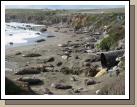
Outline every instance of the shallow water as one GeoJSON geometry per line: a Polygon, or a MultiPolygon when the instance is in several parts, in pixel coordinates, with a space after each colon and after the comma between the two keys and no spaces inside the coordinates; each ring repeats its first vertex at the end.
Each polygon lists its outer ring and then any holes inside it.
{"type": "Polygon", "coordinates": [[[6,23],[5,32],[5,44],[6,48],[8,48],[20,46],[32,44],[36,44],[36,42],[35,41],[39,39],[46,39],[46,37],[48,34],[48,32],[44,32],[44,33],[39,32],[39,30],[43,27],[45,26],[43,25],[29,24],[23,23],[9,22],[11,23],[6,23]],[[40,34],[37,34],[38,33],[40,34]]]}

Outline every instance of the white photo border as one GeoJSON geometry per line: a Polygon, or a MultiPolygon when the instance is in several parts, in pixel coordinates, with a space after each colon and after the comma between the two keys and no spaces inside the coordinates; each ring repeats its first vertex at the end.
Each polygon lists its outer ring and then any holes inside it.
{"type": "Polygon", "coordinates": [[[1,4],[1,99],[55,99],[68,99],[66,100],[71,99],[129,99],[129,94],[130,96],[129,89],[129,54],[129,19],[129,1],[32,1],[2,1],[1,4]],[[5,36],[2,35],[5,35],[5,6],[8,5],[21,5],[19,4],[24,5],[125,5],[125,84],[125,95],[51,95],[53,96],[49,95],[5,95],[5,36]]]}

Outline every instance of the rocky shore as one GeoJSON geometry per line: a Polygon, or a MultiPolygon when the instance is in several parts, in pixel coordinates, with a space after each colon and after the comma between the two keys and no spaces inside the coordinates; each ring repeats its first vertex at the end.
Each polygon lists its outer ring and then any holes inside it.
{"type": "MultiPolygon", "coordinates": [[[[55,37],[51,36],[45,41],[39,42],[35,45],[31,45],[6,49],[6,77],[16,82],[20,81],[26,83],[35,94],[62,95],[79,95],[88,94],[86,95],[93,94],[103,94],[101,89],[106,85],[110,84],[120,78],[123,82],[118,84],[124,84],[124,74],[121,69],[123,69],[120,64],[123,64],[122,61],[124,53],[120,56],[116,56],[118,62],[109,68],[103,68],[101,62],[101,56],[102,50],[97,49],[95,44],[101,39],[97,37],[101,37],[104,34],[93,34],[92,36],[85,32],[79,34],[68,27],[58,28],[54,25],[53,25],[49,27],[48,26],[47,31],[52,33],[55,37]]],[[[113,94],[124,94],[122,89],[122,92],[118,93],[113,94]]]]}

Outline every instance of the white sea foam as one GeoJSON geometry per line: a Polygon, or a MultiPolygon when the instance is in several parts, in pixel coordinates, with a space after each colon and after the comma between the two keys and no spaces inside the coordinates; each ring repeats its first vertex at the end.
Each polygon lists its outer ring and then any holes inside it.
{"type": "Polygon", "coordinates": [[[29,41],[26,39],[38,37],[40,35],[36,34],[38,32],[36,31],[30,30],[26,28],[26,25],[30,25],[31,27],[44,26],[42,25],[38,25],[32,24],[20,23],[12,22],[10,23],[6,23],[5,36],[5,45],[7,45],[11,42],[15,43],[13,44],[20,43],[26,43],[29,41]],[[22,29],[25,28],[27,29],[22,29]],[[23,28],[20,28],[21,27],[23,28]]]}

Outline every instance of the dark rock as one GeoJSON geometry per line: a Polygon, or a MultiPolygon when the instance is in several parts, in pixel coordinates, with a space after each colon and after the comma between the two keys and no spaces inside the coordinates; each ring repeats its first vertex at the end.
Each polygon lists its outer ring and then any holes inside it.
{"type": "Polygon", "coordinates": [[[78,55],[77,57],[76,55],[75,59],[79,59],[78,55]]]}
{"type": "Polygon", "coordinates": [[[38,39],[40,40],[36,40],[36,42],[42,42],[46,40],[44,39],[38,39]]]}
{"type": "Polygon", "coordinates": [[[38,32],[34,34],[40,35],[40,33],[38,32]]]}
{"type": "Polygon", "coordinates": [[[26,25],[26,27],[31,27],[31,25],[26,25]]]}
{"type": "Polygon", "coordinates": [[[89,67],[90,67],[91,64],[88,62],[84,62],[84,66],[89,67]]]}
{"type": "Polygon", "coordinates": [[[10,45],[13,45],[13,42],[9,42],[10,45]]]}
{"type": "Polygon", "coordinates": [[[58,62],[57,65],[57,66],[61,66],[62,64],[62,62],[58,62]]]}
{"type": "Polygon", "coordinates": [[[44,28],[40,29],[40,32],[44,32],[47,31],[47,28],[44,28]]]}
{"type": "Polygon", "coordinates": [[[73,87],[71,85],[67,85],[59,83],[57,84],[55,84],[55,88],[58,89],[71,89],[73,87]]]}
{"type": "Polygon", "coordinates": [[[30,85],[38,85],[43,83],[43,81],[39,79],[35,78],[25,77],[23,78],[19,78],[18,81],[21,81],[26,82],[30,85]]]}
{"type": "Polygon", "coordinates": [[[85,83],[86,85],[90,85],[97,84],[95,83],[97,82],[92,79],[87,80],[86,78],[85,83]]]}
{"type": "Polygon", "coordinates": [[[49,38],[56,37],[54,35],[48,35],[47,38],[49,38]]]}
{"type": "Polygon", "coordinates": [[[23,53],[20,52],[18,52],[14,55],[19,55],[23,53]]]}
{"type": "Polygon", "coordinates": [[[92,60],[90,59],[86,59],[85,62],[90,62],[92,60]]]}
{"type": "Polygon", "coordinates": [[[76,89],[75,91],[74,89],[74,93],[80,93],[80,90],[76,89]]]}
{"type": "Polygon", "coordinates": [[[16,72],[15,75],[19,75],[30,74],[39,74],[41,72],[42,68],[38,67],[26,67],[28,68],[24,68],[16,72]]]}
{"type": "Polygon", "coordinates": [[[55,58],[53,57],[49,57],[51,58],[47,58],[44,62],[51,62],[55,61],[55,58]]]}

